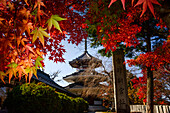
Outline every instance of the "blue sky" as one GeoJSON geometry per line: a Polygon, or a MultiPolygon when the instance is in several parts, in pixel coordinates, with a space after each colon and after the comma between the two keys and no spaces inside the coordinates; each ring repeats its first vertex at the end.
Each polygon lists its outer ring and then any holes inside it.
{"type": "MultiPolygon", "coordinates": [[[[72,73],[76,71],[76,69],[71,67],[69,64],[69,61],[71,61],[76,58],[82,54],[83,54],[84,50],[85,50],[84,46],[84,42],[80,43],[77,47],[75,44],[70,44],[66,41],[62,41],[62,45],[63,43],[65,50],[66,48],[66,52],[63,57],[65,58],[65,63],[54,63],[53,61],[49,61],[47,56],[44,59],[45,67],[44,69],[45,73],[49,74],[53,74],[53,73],[58,71],[56,70],[62,71],[59,74],[59,78],[58,76],[55,80],[57,81],[57,79],[63,79],[61,78],[72,73]]],[[[96,53],[98,49],[90,48],[89,43],[87,47],[87,49],[89,53],[95,57],[101,56],[100,55],[96,53]]],[[[62,82],[56,82],[60,85],[64,86],[68,85],[68,83],[64,81],[60,81],[62,82]]],[[[101,59],[103,59],[102,57],[101,59]]]]}
{"type": "MultiPolygon", "coordinates": [[[[59,63],[61,62],[55,63],[53,61],[49,61],[47,56],[44,58],[45,68],[44,68],[45,73],[49,74],[53,74],[53,73],[58,71],[58,70],[62,72],[60,72],[58,78],[57,76],[55,80],[59,85],[63,86],[67,86],[69,84],[65,81],[61,79],[63,78],[63,77],[72,73],[76,71],[76,69],[71,67],[69,64],[69,61],[71,61],[76,58],[82,54],[83,54],[84,50],[85,50],[84,43],[85,42],[80,43],[77,47],[75,44],[70,44],[66,41],[62,41],[62,45],[63,43],[65,50],[66,48],[66,52],[63,57],[65,58],[65,63],[59,63]],[[60,82],[57,82],[57,80],[61,80],[60,82]]],[[[102,60],[103,61],[103,65],[105,65],[105,68],[109,70],[107,71],[110,71],[112,67],[112,62],[111,58],[102,57],[97,53],[98,49],[90,48],[90,46],[88,42],[87,48],[88,52],[93,56],[102,60]]],[[[132,68],[136,70],[137,69],[139,68],[135,67],[131,67],[131,68],[126,65],[126,69],[132,69],[132,68]]],[[[139,71],[133,72],[134,74],[136,73],[140,73],[140,69],[139,71]]],[[[141,74],[137,74],[140,76],[141,76],[141,74]]]]}

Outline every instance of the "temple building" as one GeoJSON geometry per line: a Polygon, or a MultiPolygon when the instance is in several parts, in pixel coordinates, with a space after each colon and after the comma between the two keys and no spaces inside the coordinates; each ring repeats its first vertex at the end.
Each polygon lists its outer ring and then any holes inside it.
{"type": "Polygon", "coordinates": [[[99,93],[100,89],[99,85],[103,85],[99,83],[101,82],[100,81],[103,76],[103,75],[95,71],[95,68],[102,66],[102,60],[99,59],[94,57],[88,53],[87,48],[87,42],[85,39],[85,49],[84,53],[71,61],[69,63],[72,67],[77,69],[77,71],[69,75],[66,75],[66,76],[62,78],[70,84],[64,88],[71,92],[77,95],[82,97],[88,101],[91,106],[92,104],[94,108],[96,104],[96,108],[101,109],[103,109],[102,104],[102,103],[101,99],[96,96],[99,93]],[[95,81],[94,83],[90,81],[95,81]],[[102,107],[99,107],[100,106],[102,107]]]}
{"type": "MultiPolygon", "coordinates": [[[[67,86],[66,89],[77,95],[82,96],[84,90],[87,89],[89,90],[87,85],[85,84],[85,80],[88,81],[86,80],[91,80],[95,77],[99,77],[103,75],[101,75],[94,70],[96,69],[90,69],[89,71],[89,65],[93,67],[97,67],[101,66],[102,61],[92,56],[86,51],[84,53],[75,59],[69,62],[69,63],[73,68],[77,68],[77,72],[72,73],[72,74],[65,76],[67,77],[62,78],[69,83],[71,84],[67,86]]],[[[94,86],[93,91],[95,88],[94,86]]],[[[94,90],[93,92],[95,93],[94,90]]]]}

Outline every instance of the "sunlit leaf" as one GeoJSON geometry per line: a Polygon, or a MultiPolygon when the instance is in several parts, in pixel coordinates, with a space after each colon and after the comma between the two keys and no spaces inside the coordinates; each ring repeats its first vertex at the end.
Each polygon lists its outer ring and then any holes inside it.
{"type": "Polygon", "coordinates": [[[22,74],[26,74],[25,69],[21,66],[17,66],[18,75],[19,79],[20,82],[22,75],[22,74]]]}
{"type": "Polygon", "coordinates": [[[35,54],[34,50],[27,44],[25,47],[30,51],[34,53],[35,54]]]}
{"type": "Polygon", "coordinates": [[[30,81],[33,75],[33,73],[32,68],[29,73],[29,84],[30,82],[30,81]]]}
{"type": "Polygon", "coordinates": [[[35,28],[36,29],[32,31],[31,34],[33,34],[32,44],[33,43],[36,41],[37,38],[37,36],[44,47],[44,35],[46,37],[50,37],[46,31],[44,30],[47,30],[42,28],[42,27],[39,27],[39,29],[35,28]]]}
{"type": "Polygon", "coordinates": [[[52,18],[56,20],[57,21],[68,20],[66,18],[62,18],[57,15],[52,15],[52,18]]]}
{"type": "Polygon", "coordinates": [[[52,20],[52,23],[56,29],[57,29],[61,32],[62,32],[58,23],[56,20],[52,20]]]}
{"type": "MultiPolygon", "coordinates": [[[[37,70],[35,66],[25,69],[26,73],[30,74],[29,75],[29,84],[31,80],[31,79],[33,75],[33,73],[38,80],[37,71],[37,70]]],[[[38,59],[39,59],[39,58],[38,57],[38,59]]]]}
{"type": "Polygon", "coordinates": [[[28,74],[31,70],[31,68],[27,67],[25,70],[26,73],[28,74]]]}
{"type": "Polygon", "coordinates": [[[14,62],[13,62],[9,64],[8,63],[7,67],[15,68],[19,65],[14,62]]]}
{"type": "Polygon", "coordinates": [[[35,30],[34,30],[30,33],[35,35],[33,35],[32,43],[34,43],[36,40],[38,35],[38,31],[36,27],[35,30]]]}
{"type": "Polygon", "coordinates": [[[0,24],[2,24],[2,21],[6,19],[2,18],[0,18],[0,24]]]}
{"type": "Polygon", "coordinates": [[[45,30],[47,29],[42,29],[40,26],[39,30],[43,36],[48,37],[50,37],[46,31],[45,30]]]}
{"type": "Polygon", "coordinates": [[[41,32],[38,32],[38,35],[39,39],[43,46],[44,46],[44,38],[41,32]]]}
{"type": "Polygon", "coordinates": [[[3,82],[4,83],[5,83],[4,79],[4,75],[5,76],[7,75],[2,71],[0,71],[0,78],[3,82]]]}
{"type": "Polygon", "coordinates": [[[50,30],[52,26],[52,18],[51,18],[47,21],[48,25],[48,29],[50,30]]]}
{"type": "Polygon", "coordinates": [[[38,80],[37,72],[37,69],[34,67],[32,67],[33,74],[35,75],[38,80]]]}
{"type": "Polygon", "coordinates": [[[52,15],[50,19],[49,18],[47,22],[48,24],[48,29],[50,30],[53,24],[54,26],[54,27],[60,31],[61,32],[62,32],[59,25],[57,21],[67,20],[65,19],[67,18],[62,18],[57,15],[52,15]]]}
{"type": "Polygon", "coordinates": [[[27,5],[29,5],[27,2],[27,0],[24,0],[27,5]]]}
{"type": "Polygon", "coordinates": [[[38,56],[35,62],[35,68],[38,69],[38,67],[44,68],[43,67],[40,61],[42,61],[44,59],[42,58],[39,56],[38,56]]]}
{"type": "Polygon", "coordinates": [[[21,43],[24,47],[25,46],[25,42],[27,42],[29,40],[25,38],[22,38],[21,43]]]}
{"type": "Polygon", "coordinates": [[[6,73],[9,77],[9,84],[14,73],[13,68],[9,68],[6,73]]]}

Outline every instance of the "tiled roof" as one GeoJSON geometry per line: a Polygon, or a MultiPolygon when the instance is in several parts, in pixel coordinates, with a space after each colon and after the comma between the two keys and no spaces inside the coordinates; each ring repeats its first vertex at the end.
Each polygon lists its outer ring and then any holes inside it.
{"type": "Polygon", "coordinates": [[[40,70],[37,70],[37,77],[38,77],[37,79],[34,75],[32,78],[38,81],[42,82],[55,88],[56,88],[56,90],[62,93],[64,93],[70,96],[76,97],[74,96],[77,96],[72,93],[68,91],[61,86],[60,86],[51,79],[49,75],[40,70]]]}
{"type": "Polygon", "coordinates": [[[74,59],[68,63],[73,67],[76,68],[80,68],[80,67],[84,68],[88,67],[89,64],[95,63],[97,65],[94,67],[98,67],[101,66],[102,61],[97,58],[96,58],[91,55],[86,51],[84,53],[75,59],[74,59]]]}
{"type": "Polygon", "coordinates": [[[71,76],[78,76],[82,75],[83,76],[84,75],[89,76],[87,75],[92,76],[100,76],[101,75],[101,76],[103,75],[99,73],[95,71],[87,71],[82,69],[69,75],[67,75],[64,77],[63,78],[63,79],[67,78],[71,76]]]}

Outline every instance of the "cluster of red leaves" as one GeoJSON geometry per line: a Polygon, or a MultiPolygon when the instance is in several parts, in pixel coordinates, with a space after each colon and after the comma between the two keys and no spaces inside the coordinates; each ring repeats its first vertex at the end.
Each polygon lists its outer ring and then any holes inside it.
{"type": "Polygon", "coordinates": [[[68,41],[77,44],[84,38],[88,36],[83,29],[81,24],[85,22],[84,16],[78,13],[80,11],[84,11],[86,5],[81,5],[84,4],[83,0],[76,1],[72,0],[56,0],[58,1],[50,0],[3,0],[0,4],[0,62],[1,66],[0,67],[0,77],[2,81],[6,75],[9,77],[9,83],[13,76],[21,79],[24,75],[27,80],[28,75],[29,73],[29,82],[33,74],[36,75],[36,70],[40,67],[44,67],[42,60],[43,60],[43,56],[49,53],[50,57],[49,58],[50,60],[54,60],[54,62],[64,62],[64,58],[62,56],[65,51],[64,47],[61,43],[61,41],[66,39],[66,34],[69,38],[68,41]]]}
{"type": "Polygon", "coordinates": [[[157,28],[159,25],[161,29],[166,28],[167,28],[166,24],[164,23],[162,19],[158,17],[158,18],[156,19],[160,21],[156,24],[157,28]]]}
{"type": "Polygon", "coordinates": [[[129,24],[133,22],[132,21],[128,19],[118,19],[117,21],[120,25],[117,27],[116,25],[112,25],[110,30],[105,30],[105,35],[106,33],[108,37],[107,38],[103,37],[102,42],[103,46],[106,48],[106,52],[107,50],[111,50],[113,51],[117,49],[115,48],[119,46],[119,44],[117,43],[124,42],[124,43],[126,46],[127,47],[131,47],[132,45],[136,47],[139,43],[135,35],[136,33],[140,32],[141,29],[140,28],[138,25],[131,25],[129,24]],[[114,31],[118,29],[118,33],[114,32],[114,31]],[[109,31],[113,31],[110,35],[109,31]]]}
{"type": "MultiPolygon", "coordinates": [[[[139,5],[143,4],[143,10],[141,16],[142,17],[146,11],[147,10],[147,6],[151,12],[155,18],[155,16],[153,4],[156,4],[161,6],[161,4],[156,0],[138,0],[135,6],[134,7],[138,6],[139,5]]],[[[125,9],[125,0],[121,0],[123,7],[124,11],[125,9]]],[[[108,7],[110,7],[113,3],[117,1],[118,0],[111,0],[111,1],[108,7]]],[[[132,2],[132,7],[133,5],[135,1],[136,0],[131,0],[132,2]]]]}
{"type": "Polygon", "coordinates": [[[140,89],[138,91],[137,94],[139,97],[138,98],[143,100],[144,103],[146,103],[146,81],[147,77],[145,76],[141,77],[138,78],[136,77],[131,80],[133,82],[133,86],[135,89],[138,88],[140,89]]]}
{"type": "Polygon", "coordinates": [[[170,59],[169,61],[170,55],[170,43],[168,42],[166,42],[162,45],[164,46],[159,47],[153,52],[148,52],[144,54],[140,54],[137,59],[126,60],[128,61],[126,62],[130,65],[129,66],[135,65],[139,65],[143,68],[146,69],[147,67],[151,67],[152,69],[153,70],[161,68],[165,63],[168,64],[170,63],[170,59]]]}
{"type": "MultiPolygon", "coordinates": [[[[136,18],[137,20],[138,18],[139,23],[141,23],[144,21],[149,19],[149,17],[150,16],[146,15],[141,18],[139,18],[139,15],[141,11],[142,11],[140,7],[137,7],[135,8],[130,5],[127,5],[127,10],[122,12],[120,16],[118,13],[121,9],[119,9],[119,11],[112,13],[110,13],[111,11],[110,12],[108,8],[108,13],[109,13],[112,15],[108,15],[101,13],[106,11],[105,7],[107,7],[107,5],[105,6],[102,4],[107,4],[100,1],[98,1],[97,6],[98,4],[98,9],[89,8],[88,17],[89,20],[91,25],[98,23],[100,23],[101,24],[97,24],[96,29],[97,27],[97,33],[96,33],[100,41],[101,40],[102,40],[102,44],[106,49],[106,51],[110,50],[114,51],[118,46],[119,48],[119,44],[123,42],[126,46],[126,47],[130,47],[132,46],[136,47],[139,43],[139,42],[137,39],[136,34],[140,32],[141,31],[141,27],[136,24],[133,24],[136,18]],[[114,15],[119,15],[119,16],[114,18],[114,15]],[[95,13],[95,17],[94,15],[95,13]],[[116,24],[115,22],[116,20],[116,24]]],[[[96,3],[92,3],[91,5],[95,7],[96,3]]]]}
{"type": "MultiPolygon", "coordinates": [[[[154,79],[155,77],[154,82],[154,100],[155,104],[167,104],[167,102],[166,101],[162,99],[160,101],[160,99],[164,94],[164,96],[169,95],[169,91],[166,87],[168,86],[166,85],[168,80],[170,79],[169,77],[164,75],[166,73],[163,69],[162,71],[158,70],[160,71],[154,71],[154,79]]],[[[147,97],[146,99],[147,86],[146,88],[147,82],[147,73],[146,75],[147,71],[146,73],[147,70],[143,69],[142,71],[143,75],[142,77],[136,77],[130,80],[132,81],[134,85],[132,86],[136,89],[137,88],[139,88],[137,94],[140,100],[141,98],[145,104],[146,102],[147,97]]]]}
{"type": "MultiPolygon", "coordinates": [[[[163,95],[167,95],[165,93],[168,91],[163,90],[163,86],[167,86],[161,84],[170,84],[166,82],[169,81],[169,77],[166,77],[166,73],[170,73],[166,71],[170,70],[168,68],[167,70],[163,69],[163,68],[165,64],[169,64],[170,62],[169,60],[170,56],[170,43],[168,42],[167,42],[163,44],[163,46],[159,47],[153,52],[148,52],[144,54],[140,54],[138,58],[136,59],[127,60],[127,62],[130,66],[134,65],[138,65],[142,67],[142,71],[143,75],[142,77],[132,79],[133,84],[134,83],[133,87],[136,88],[140,88],[137,94],[137,96],[138,94],[140,99],[143,99],[143,102],[146,102],[146,93],[145,93],[147,89],[146,88],[147,76],[146,71],[147,73],[147,67],[152,67],[150,68],[154,71],[155,70],[162,70],[160,74],[156,76],[155,72],[153,77],[157,79],[154,79],[154,101],[158,104],[166,104],[163,99],[160,102],[159,98],[163,95]]],[[[159,71],[155,71],[157,72],[159,71]]]]}

